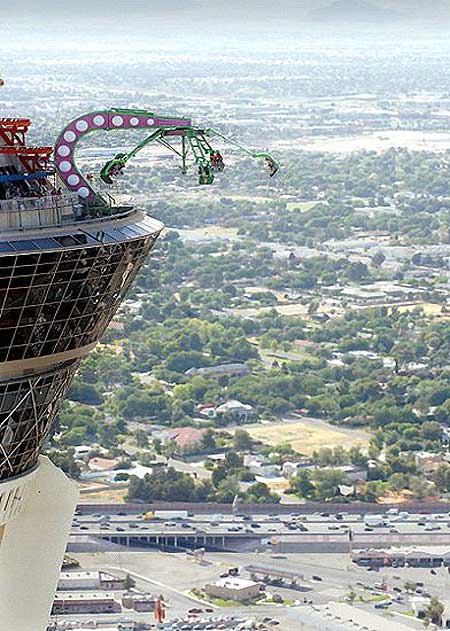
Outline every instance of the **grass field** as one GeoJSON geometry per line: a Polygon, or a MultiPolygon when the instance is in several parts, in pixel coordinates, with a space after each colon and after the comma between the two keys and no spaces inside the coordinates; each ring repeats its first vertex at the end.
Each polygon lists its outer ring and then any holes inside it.
{"type": "Polygon", "coordinates": [[[303,454],[308,455],[322,447],[329,447],[342,446],[347,449],[352,446],[359,445],[366,448],[371,436],[363,430],[336,427],[318,419],[306,419],[301,421],[289,421],[252,427],[247,430],[255,438],[267,444],[272,445],[283,443],[290,443],[295,450],[303,454]]]}
{"type": "Polygon", "coordinates": [[[318,203],[317,201],[307,201],[303,202],[289,202],[287,205],[287,209],[290,211],[297,211],[297,210],[303,213],[308,211],[315,207],[318,203]]]}
{"type": "Polygon", "coordinates": [[[105,486],[101,487],[99,484],[97,489],[91,488],[84,484],[80,484],[79,487],[83,503],[105,503],[120,502],[124,501],[125,496],[127,492],[126,488],[111,489],[105,486]]]}
{"type": "Polygon", "coordinates": [[[400,305],[397,310],[402,313],[413,310],[419,308],[423,311],[426,316],[435,317],[440,317],[448,319],[450,315],[449,313],[442,313],[442,305],[434,303],[424,302],[408,305],[400,305]]]}

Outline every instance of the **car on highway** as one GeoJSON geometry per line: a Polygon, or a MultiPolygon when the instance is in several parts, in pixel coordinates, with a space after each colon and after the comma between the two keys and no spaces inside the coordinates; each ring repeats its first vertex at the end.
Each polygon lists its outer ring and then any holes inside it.
{"type": "Polygon", "coordinates": [[[312,578],[312,580],[320,582],[323,580],[320,576],[316,575],[313,575],[312,578]]]}
{"type": "Polygon", "coordinates": [[[440,526],[436,524],[427,524],[425,527],[425,531],[434,531],[441,530],[441,526],[440,526]]]}
{"type": "Polygon", "coordinates": [[[339,527],[340,526],[336,525],[333,524],[328,526],[328,530],[337,531],[339,531],[339,527]]]}

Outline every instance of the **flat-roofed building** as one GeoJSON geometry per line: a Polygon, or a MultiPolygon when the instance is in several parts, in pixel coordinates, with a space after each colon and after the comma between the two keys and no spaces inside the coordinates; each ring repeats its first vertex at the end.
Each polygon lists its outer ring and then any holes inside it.
{"type": "Polygon", "coordinates": [[[204,589],[205,593],[211,596],[241,602],[253,599],[259,595],[263,588],[262,584],[254,581],[235,577],[226,577],[218,580],[214,583],[206,585],[204,589]]]}
{"type": "Polygon", "coordinates": [[[116,601],[112,592],[65,592],[56,593],[52,610],[52,615],[87,614],[112,613],[120,613],[122,610],[120,603],[116,601]]]}
{"type": "Polygon", "coordinates": [[[357,564],[366,566],[375,565],[395,566],[400,567],[407,565],[414,567],[431,567],[450,566],[450,546],[427,546],[391,547],[383,549],[365,549],[354,551],[351,559],[357,564]]]}
{"type": "Polygon", "coordinates": [[[156,603],[157,601],[156,597],[150,594],[138,592],[129,592],[124,594],[122,598],[122,603],[123,607],[127,609],[131,609],[137,612],[151,612],[155,610],[156,603]]]}
{"type": "Polygon", "coordinates": [[[71,571],[61,573],[58,585],[58,591],[68,591],[72,590],[77,591],[86,590],[109,591],[125,589],[125,579],[114,576],[106,572],[100,571],[71,571]]]}

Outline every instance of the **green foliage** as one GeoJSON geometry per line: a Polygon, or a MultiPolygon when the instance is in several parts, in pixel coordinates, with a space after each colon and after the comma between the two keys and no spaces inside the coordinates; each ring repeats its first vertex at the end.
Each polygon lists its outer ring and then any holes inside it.
{"type": "Polygon", "coordinates": [[[75,460],[75,450],[71,448],[68,448],[62,451],[53,450],[47,451],[47,455],[50,459],[56,466],[60,468],[68,475],[73,478],[78,479],[81,474],[81,469],[79,465],[75,460]]]}
{"type": "Polygon", "coordinates": [[[160,500],[163,501],[184,501],[188,502],[203,501],[208,497],[211,490],[207,482],[196,483],[189,475],[175,470],[171,467],[163,469],[158,467],[150,474],[146,474],[143,479],[137,478],[135,475],[130,477],[127,497],[129,501],[138,500],[149,502],[160,500]]]}

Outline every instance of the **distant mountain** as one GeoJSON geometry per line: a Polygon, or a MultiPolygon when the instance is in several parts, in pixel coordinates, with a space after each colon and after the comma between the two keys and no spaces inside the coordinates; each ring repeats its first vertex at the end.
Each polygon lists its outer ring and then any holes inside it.
{"type": "Polygon", "coordinates": [[[311,10],[308,14],[308,20],[319,22],[345,22],[352,23],[357,22],[386,23],[403,18],[403,14],[391,8],[387,8],[369,0],[336,0],[326,6],[311,10]]]}

